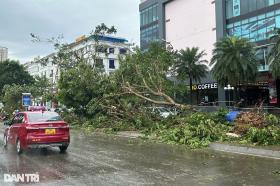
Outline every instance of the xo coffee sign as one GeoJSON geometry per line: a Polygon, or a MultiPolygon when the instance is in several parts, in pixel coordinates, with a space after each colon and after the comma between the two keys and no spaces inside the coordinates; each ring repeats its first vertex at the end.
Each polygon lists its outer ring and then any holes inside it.
{"type": "Polygon", "coordinates": [[[194,85],[192,86],[192,90],[196,91],[197,90],[202,90],[213,89],[217,89],[218,88],[218,84],[216,83],[205,83],[207,84],[202,84],[194,85]]]}

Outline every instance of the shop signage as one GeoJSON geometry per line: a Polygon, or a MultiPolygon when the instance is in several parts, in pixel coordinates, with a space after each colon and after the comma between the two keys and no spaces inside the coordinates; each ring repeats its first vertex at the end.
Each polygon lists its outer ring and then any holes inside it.
{"type": "Polygon", "coordinates": [[[202,84],[194,85],[192,86],[192,90],[202,90],[213,89],[217,89],[218,87],[218,83],[205,83],[207,84],[202,84]]]}
{"type": "Polygon", "coordinates": [[[240,0],[233,0],[233,14],[234,18],[235,16],[239,16],[240,14],[240,0]]]}

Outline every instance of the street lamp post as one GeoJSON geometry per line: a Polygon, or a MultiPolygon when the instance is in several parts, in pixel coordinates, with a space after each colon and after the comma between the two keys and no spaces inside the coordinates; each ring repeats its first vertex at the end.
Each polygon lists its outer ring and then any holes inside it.
{"type": "Polygon", "coordinates": [[[233,88],[229,83],[225,88],[224,86],[224,90],[227,91],[228,91],[229,107],[230,105],[231,107],[231,97],[230,96],[231,90],[234,90],[234,86],[233,88]]]}

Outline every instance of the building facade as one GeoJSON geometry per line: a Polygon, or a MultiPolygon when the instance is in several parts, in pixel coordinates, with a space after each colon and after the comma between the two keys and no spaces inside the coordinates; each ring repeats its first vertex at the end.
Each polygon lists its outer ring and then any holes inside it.
{"type": "Polygon", "coordinates": [[[36,76],[41,77],[46,77],[49,81],[51,85],[55,85],[57,84],[60,71],[58,65],[53,63],[52,60],[54,54],[51,54],[47,56],[39,59],[34,59],[34,61],[28,62],[24,64],[25,67],[31,76],[36,77],[36,76]]]}
{"type": "MultiPolygon", "coordinates": [[[[256,44],[256,55],[259,61],[259,74],[256,82],[252,82],[248,88],[241,88],[239,91],[241,98],[248,100],[248,104],[254,104],[254,100],[263,99],[267,105],[279,105],[280,91],[279,81],[272,78],[267,59],[268,54],[273,45],[270,39],[273,36],[275,28],[280,28],[280,0],[188,0],[147,0],[141,2],[139,7],[140,13],[141,48],[145,50],[152,41],[164,41],[172,45],[174,49],[183,49],[187,47],[198,47],[207,52],[206,60],[210,60],[214,42],[222,38],[228,36],[235,36],[245,38],[256,44]]],[[[218,101],[227,101],[234,96],[225,92],[223,86],[218,86],[218,101]]]]}
{"type": "MultiPolygon", "coordinates": [[[[75,63],[77,60],[77,58],[82,58],[86,61],[93,65],[97,63],[103,67],[105,73],[109,75],[111,73],[115,70],[119,68],[119,59],[128,52],[130,51],[130,46],[126,39],[108,36],[99,36],[98,41],[92,36],[82,36],[78,38],[77,37],[76,41],[68,45],[68,49],[73,55],[73,61],[70,61],[75,63]]],[[[52,92],[55,93],[57,92],[57,84],[60,76],[61,70],[60,66],[54,61],[57,54],[53,53],[49,55],[42,58],[38,58],[24,64],[28,72],[33,76],[45,77],[49,80],[52,92]]],[[[56,107],[57,103],[52,102],[43,103],[41,98],[34,98],[34,105],[43,105],[49,108],[56,107]]]]}
{"type": "Polygon", "coordinates": [[[7,60],[8,58],[8,48],[4,47],[1,47],[0,45],[0,62],[3,61],[7,60]]]}
{"type": "MultiPolygon", "coordinates": [[[[212,51],[213,45],[216,41],[216,33],[215,29],[216,25],[215,10],[215,3],[211,0],[146,0],[142,0],[139,6],[140,16],[140,43],[142,49],[146,49],[151,42],[156,41],[163,41],[171,44],[174,49],[181,49],[187,47],[199,47],[209,53],[212,51]],[[198,12],[196,7],[200,7],[198,12]],[[206,38],[209,42],[205,42],[206,38]],[[202,15],[201,12],[205,12],[202,15]]],[[[209,54],[206,59],[210,58],[209,54]]]]}
{"type": "MultiPolygon", "coordinates": [[[[119,68],[119,56],[126,54],[129,50],[129,45],[126,39],[114,37],[104,36],[100,36],[98,40],[98,44],[96,44],[96,40],[91,36],[88,37],[82,36],[78,38],[77,37],[76,41],[70,44],[69,45],[70,50],[76,52],[74,53],[78,55],[86,60],[92,64],[96,63],[100,63],[104,68],[105,73],[108,74],[112,73],[115,70],[119,68]],[[102,47],[98,49],[97,45],[102,47]],[[94,52],[95,58],[92,57],[94,52]]],[[[38,76],[42,77],[43,76],[47,77],[55,87],[57,83],[59,78],[60,73],[60,69],[58,65],[54,63],[53,58],[57,55],[54,53],[45,57],[36,59],[33,61],[25,63],[25,68],[26,66],[28,72],[33,76],[38,76]]]]}
{"type": "Polygon", "coordinates": [[[248,101],[248,104],[253,104],[254,100],[263,99],[267,105],[279,105],[280,91],[279,81],[274,79],[269,71],[268,54],[273,45],[273,44],[270,38],[275,34],[275,29],[280,29],[280,0],[216,0],[216,21],[217,39],[219,39],[228,36],[235,36],[249,39],[252,42],[256,44],[256,53],[259,63],[259,74],[256,82],[253,83],[239,92],[241,96],[243,95],[244,99],[248,101]]]}
{"type": "Polygon", "coordinates": [[[216,33],[215,26],[216,28],[215,9],[215,3],[213,3],[213,0],[174,0],[165,3],[164,8],[165,21],[164,22],[164,31],[165,35],[164,40],[172,45],[174,49],[178,50],[183,49],[187,47],[198,47],[206,52],[206,56],[204,56],[207,61],[210,61],[213,48],[216,41],[216,33]],[[199,7],[199,11],[198,11],[196,7],[199,7]]]}
{"type": "Polygon", "coordinates": [[[164,27],[165,18],[164,13],[164,4],[170,0],[142,0],[139,6],[140,16],[140,44],[142,49],[146,49],[148,46],[150,42],[160,40],[165,38],[164,27]]]}
{"type": "MultiPolygon", "coordinates": [[[[177,50],[184,49],[187,47],[199,47],[201,51],[204,50],[207,54],[204,58],[204,60],[210,61],[213,48],[217,39],[216,28],[216,6],[215,1],[211,0],[147,0],[141,2],[139,6],[140,16],[140,31],[141,33],[140,38],[141,48],[146,50],[150,42],[157,41],[163,41],[177,50]]],[[[202,99],[212,101],[225,100],[223,87],[215,86],[203,86],[203,88],[199,88],[203,84],[211,84],[216,85],[216,84],[210,74],[206,76],[209,78],[203,79],[201,83],[197,82],[193,85],[198,87],[193,89],[192,103],[199,104],[202,99]]]]}

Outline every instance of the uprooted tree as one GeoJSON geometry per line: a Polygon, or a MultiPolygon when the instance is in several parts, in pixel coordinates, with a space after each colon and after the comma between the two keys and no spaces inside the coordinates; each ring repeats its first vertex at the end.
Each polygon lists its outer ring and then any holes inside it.
{"type": "Polygon", "coordinates": [[[174,86],[174,82],[168,79],[167,75],[172,73],[171,68],[175,62],[175,54],[173,51],[167,50],[163,44],[159,43],[152,43],[147,51],[142,51],[139,49],[135,49],[134,53],[131,54],[121,61],[120,69],[116,72],[123,92],[133,95],[153,104],[158,105],[169,106],[173,106],[181,108],[189,108],[189,106],[177,102],[172,96],[174,86]]]}
{"type": "Polygon", "coordinates": [[[174,83],[166,77],[175,61],[173,52],[166,50],[163,45],[156,43],[151,45],[148,51],[142,51],[136,47],[135,51],[125,57],[120,59],[120,68],[110,75],[104,74],[99,68],[95,68],[94,65],[90,64],[85,61],[80,61],[79,65],[74,68],[69,69],[62,74],[59,83],[59,97],[61,102],[67,106],[74,108],[79,114],[83,114],[88,116],[102,112],[118,118],[131,117],[143,107],[152,106],[173,106],[179,108],[186,109],[190,108],[190,106],[179,103],[172,97],[173,93],[174,83]]]}
{"type": "MultiPolygon", "coordinates": [[[[171,81],[168,77],[176,61],[176,56],[174,51],[167,49],[163,43],[152,43],[148,50],[143,51],[136,47],[125,56],[120,56],[120,68],[110,75],[105,74],[101,67],[96,64],[100,52],[96,49],[102,47],[108,47],[99,41],[100,36],[113,34],[117,32],[114,27],[108,27],[102,23],[91,33],[95,41],[95,49],[84,53],[71,49],[70,45],[58,43],[56,39],[52,39],[54,45],[58,51],[52,58],[53,62],[60,66],[61,74],[58,85],[58,98],[61,103],[70,108],[73,108],[77,115],[92,118],[96,116],[109,116],[115,119],[122,119],[135,120],[135,115],[138,115],[143,108],[150,106],[171,106],[188,110],[191,106],[180,103],[173,97],[175,85],[177,88],[182,86],[171,81]]],[[[36,40],[41,41],[38,37],[33,36],[36,40]]]]}

